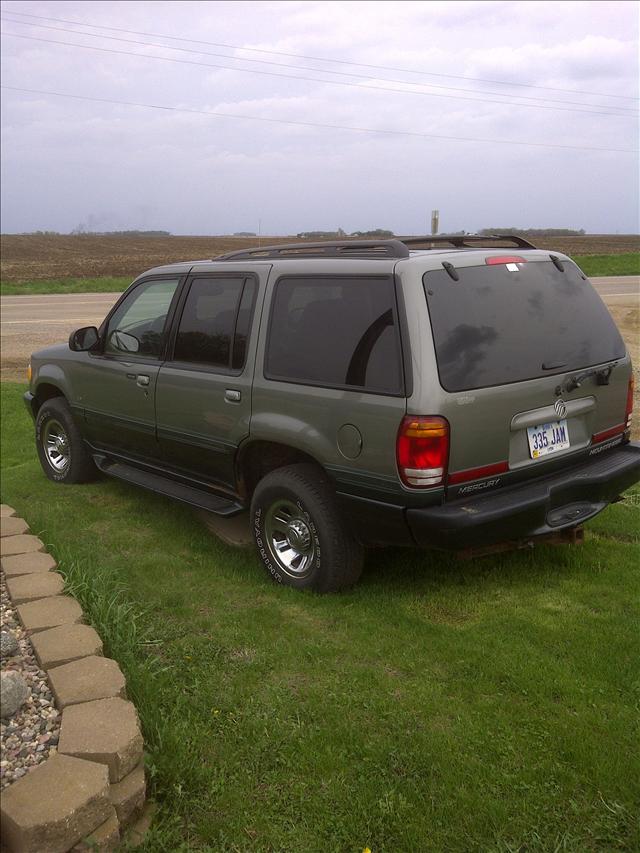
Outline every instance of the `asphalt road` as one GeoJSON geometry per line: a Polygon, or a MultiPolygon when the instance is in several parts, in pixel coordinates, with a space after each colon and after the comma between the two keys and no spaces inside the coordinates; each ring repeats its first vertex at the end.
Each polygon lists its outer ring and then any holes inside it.
{"type": "MultiPolygon", "coordinates": [[[[79,294],[34,295],[24,296],[5,296],[0,299],[0,342],[2,379],[22,379],[31,352],[53,343],[66,341],[73,330],[88,325],[99,325],[120,294],[116,293],[92,294],[79,294]]],[[[591,279],[605,301],[616,307],[628,299],[630,308],[637,307],[640,293],[640,276],[623,276],[591,279]]]]}

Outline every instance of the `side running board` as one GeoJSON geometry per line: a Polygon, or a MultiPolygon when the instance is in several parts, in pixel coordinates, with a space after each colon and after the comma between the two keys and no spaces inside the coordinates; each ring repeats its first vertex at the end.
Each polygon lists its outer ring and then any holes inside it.
{"type": "Polygon", "coordinates": [[[220,516],[232,516],[242,512],[245,508],[240,503],[202,490],[191,486],[176,482],[164,476],[139,469],[126,463],[112,461],[101,454],[93,454],[93,460],[100,471],[106,474],[135,485],[140,486],[156,493],[168,496],[220,516]]]}

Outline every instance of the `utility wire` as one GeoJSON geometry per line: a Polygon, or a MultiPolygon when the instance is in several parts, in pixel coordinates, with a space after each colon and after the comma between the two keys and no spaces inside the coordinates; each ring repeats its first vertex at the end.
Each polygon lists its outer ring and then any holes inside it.
{"type": "Polygon", "coordinates": [[[456,75],[356,62],[326,57],[318,57],[294,53],[249,47],[225,43],[220,43],[163,34],[159,34],[89,23],[68,19],[30,14],[11,10],[11,14],[34,19],[51,21],[130,34],[147,36],[204,45],[286,57],[367,68],[383,71],[391,71],[422,76],[432,76],[452,79],[528,88],[573,94],[579,94],[638,101],[640,98],[633,96],[545,86],[522,82],[498,80],[468,76],[456,75]]]}
{"type": "Polygon", "coordinates": [[[293,79],[338,86],[343,86],[374,91],[381,91],[399,94],[470,101],[478,103],[489,103],[535,109],[603,115],[611,117],[633,118],[634,116],[617,113],[611,113],[587,109],[578,109],[571,107],[550,106],[538,104],[525,104],[507,101],[499,101],[483,98],[473,98],[457,95],[451,95],[381,87],[343,81],[326,80],[300,75],[282,74],[275,72],[253,69],[243,69],[221,64],[200,62],[195,60],[180,59],[173,57],[162,57],[149,54],[143,54],[112,48],[100,47],[96,45],[87,45],[20,34],[2,32],[3,36],[44,43],[60,45],[118,55],[124,55],[131,56],[159,61],[230,70],[243,73],[255,74],[287,79],[293,79]]]}
{"type": "Polygon", "coordinates": [[[479,95],[488,95],[503,98],[516,97],[521,100],[545,102],[549,104],[560,104],[608,110],[613,109],[637,113],[634,107],[621,107],[572,101],[488,91],[480,91],[467,88],[428,83],[414,83],[404,80],[363,74],[322,69],[300,65],[292,65],[280,62],[232,56],[226,54],[202,50],[198,50],[158,43],[105,35],[101,33],[90,33],[68,28],[16,20],[3,16],[2,20],[10,23],[54,31],[86,36],[96,39],[102,39],[148,47],[153,47],[185,53],[215,57],[233,61],[273,66],[283,68],[335,75],[352,78],[413,86],[427,87],[457,92],[464,92],[479,95]]]}
{"type": "Polygon", "coordinates": [[[351,131],[361,133],[466,142],[510,145],[580,151],[610,152],[636,154],[640,152],[632,149],[605,148],[589,146],[582,146],[474,137],[467,137],[409,131],[369,128],[323,123],[260,117],[242,114],[229,113],[138,102],[134,102],[12,86],[1,84],[1,89],[31,94],[52,96],[92,102],[151,109],[221,118],[229,118],[291,126],[351,131]]]}

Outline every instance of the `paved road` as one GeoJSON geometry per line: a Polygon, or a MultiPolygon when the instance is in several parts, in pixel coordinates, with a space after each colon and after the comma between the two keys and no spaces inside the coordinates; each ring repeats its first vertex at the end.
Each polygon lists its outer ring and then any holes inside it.
{"type": "MultiPolygon", "coordinates": [[[[50,344],[67,340],[71,331],[82,326],[99,324],[120,294],[116,293],[90,294],[31,295],[27,296],[6,296],[1,298],[0,344],[2,357],[2,378],[22,379],[30,353],[50,344]]],[[[624,276],[591,279],[605,300],[616,306],[628,299],[632,308],[640,293],[640,276],[624,276]]]]}

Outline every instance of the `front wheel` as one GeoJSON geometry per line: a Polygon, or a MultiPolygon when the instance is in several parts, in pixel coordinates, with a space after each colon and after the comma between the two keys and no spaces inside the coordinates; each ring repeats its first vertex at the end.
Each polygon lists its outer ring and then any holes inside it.
{"type": "Polygon", "coordinates": [[[298,464],[275,470],[261,480],[255,490],[251,505],[252,531],[260,559],[275,582],[301,589],[307,588],[320,592],[333,592],[354,584],[361,574],[363,562],[363,549],[346,526],[339,514],[333,490],[323,470],[311,464],[298,464]]]}
{"type": "Polygon", "coordinates": [[[39,410],[36,419],[36,445],[41,465],[46,476],[53,481],[68,484],[86,482],[96,477],[97,470],[88,452],[73,418],[68,405],[64,399],[58,397],[45,402],[39,410]]]}

